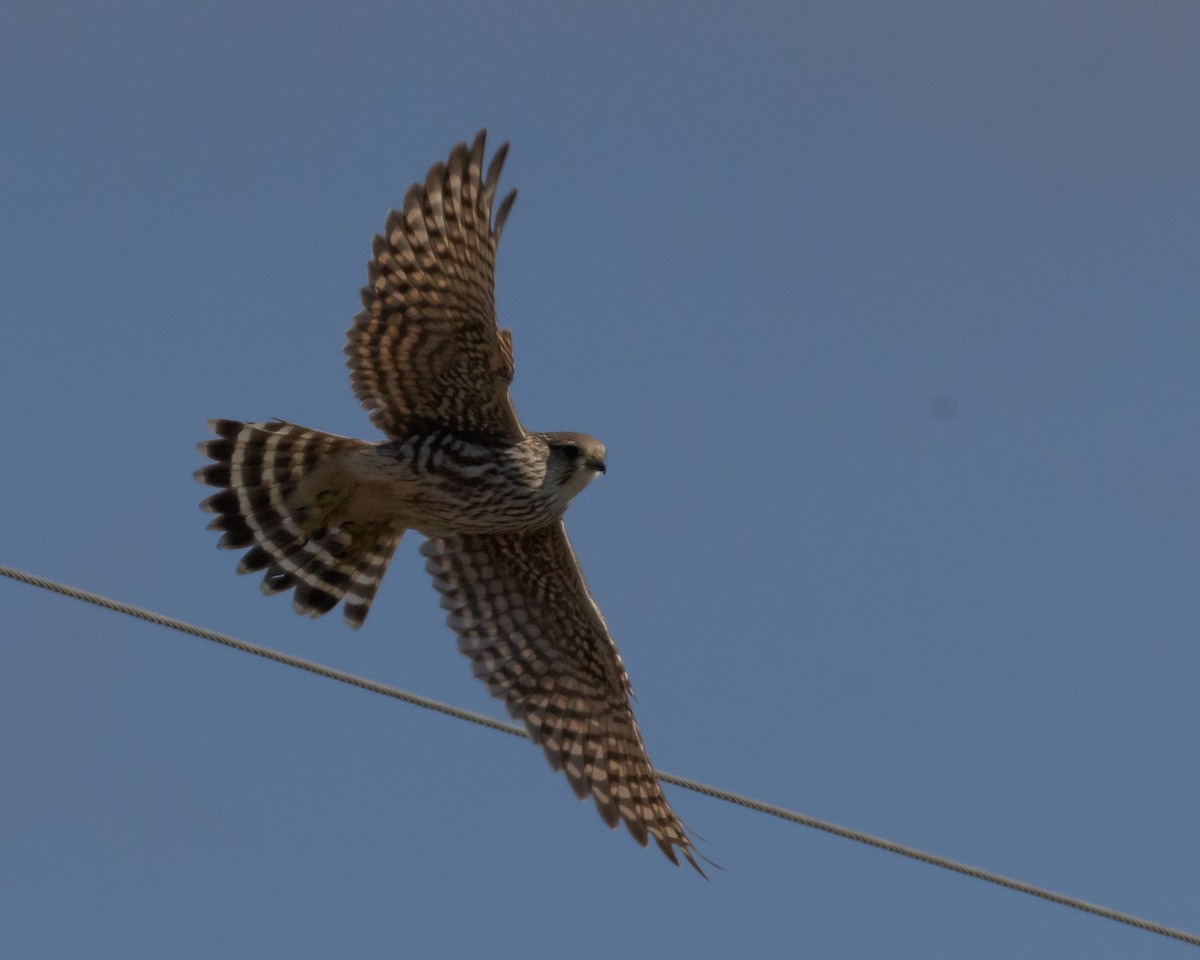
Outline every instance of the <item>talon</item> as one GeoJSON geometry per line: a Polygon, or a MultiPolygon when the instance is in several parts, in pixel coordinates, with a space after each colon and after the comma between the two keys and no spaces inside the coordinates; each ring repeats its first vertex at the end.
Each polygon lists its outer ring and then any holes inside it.
{"type": "Polygon", "coordinates": [[[304,518],[301,524],[302,532],[307,540],[321,539],[327,536],[333,520],[351,498],[352,491],[340,492],[333,490],[326,490],[318,494],[310,508],[303,511],[304,518]]]}

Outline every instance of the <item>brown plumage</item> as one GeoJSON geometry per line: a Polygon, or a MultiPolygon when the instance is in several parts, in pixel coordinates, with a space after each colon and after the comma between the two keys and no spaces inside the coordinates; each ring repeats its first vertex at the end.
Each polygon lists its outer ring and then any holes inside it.
{"type": "Polygon", "coordinates": [[[354,391],[388,441],[373,444],[280,422],[209,421],[216,438],[199,445],[213,463],[196,472],[199,480],[220,490],[205,501],[224,548],[246,549],[237,571],[264,572],[263,592],[293,591],[294,609],[318,617],[342,602],[348,624],[361,625],[396,545],[409,528],[426,537],[421,549],[460,647],[492,694],[502,699],[581,798],[590,796],[609,827],[623,821],[640,845],[652,839],[673,862],[681,855],[699,871],[694,844],[669,807],[653,772],[629,704],[630,686],[620,657],[584,580],[560,519],[570,502],[604,467],[604,447],[585,433],[527,433],[517,417],[507,391],[513,377],[511,334],[496,326],[493,289],[495,248],[516,191],[492,208],[507,145],[501,146],[484,173],[484,132],[469,147],[459,144],[406,194],[402,210],[390,213],[383,235],[375,237],[361,311],[348,332],[346,350],[354,391]]]}

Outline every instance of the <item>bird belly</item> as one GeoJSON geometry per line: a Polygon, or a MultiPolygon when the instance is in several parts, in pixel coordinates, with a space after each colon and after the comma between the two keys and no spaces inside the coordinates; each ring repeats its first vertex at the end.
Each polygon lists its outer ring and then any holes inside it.
{"type": "Polygon", "coordinates": [[[348,453],[340,463],[331,463],[323,478],[314,473],[315,488],[346,491],[345,519],[358,523],[392,522],[399,528],[414,529],[427,536],[510,532],[540,527],[560,519],[565,507],[540,484],[535,484],[519,470],[515,470],[501,458],[461,457],[439,451],[423,459],[407,458],[393,446],[386,444],[356,449],[348,453]]]}

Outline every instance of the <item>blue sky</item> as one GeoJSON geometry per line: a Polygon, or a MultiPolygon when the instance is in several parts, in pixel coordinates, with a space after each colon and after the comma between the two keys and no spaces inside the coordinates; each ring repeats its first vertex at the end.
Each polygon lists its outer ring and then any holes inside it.
{"type": "MultiPolygon", "coordinates": [[[[503,183],[521,190],[498,254],[498,311],[515,336],[517,409],[531,428],[586,430],[607,444],[609,470],[568,512],[568,529],[629,669],[651,758],[666,769],[1176,926],[1200,930],[1200,644],[1200,114],[1199,7],[1186,2],[529,5],[365,3],[352,4],[9,4],[0,16],[0,309],[3,315],[0,561],[474,709],[502,715],[456,652],[412,540],[403,543],[363,631],[297,617],[214,548],[192,474],[207,417],[280,418],[339,433],[375,437],[349,389],[341,351],[374,233],[412,180],[482,126],[513,143],[503,183]]],[[[0,582],[0,935],[12,957],[641,956],[1178,957],[1187,947],[673,789],[670,800],[723,870],[706,883],[606,829],[529,745],[7,582],[0,582]]]]}

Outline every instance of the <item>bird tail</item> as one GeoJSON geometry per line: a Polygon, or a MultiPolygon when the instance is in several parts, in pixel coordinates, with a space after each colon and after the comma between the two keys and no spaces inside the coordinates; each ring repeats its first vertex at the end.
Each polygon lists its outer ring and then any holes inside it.
{"type": "Polygon", "coordinates": [[[215,515],[208,528],[224,531],[218,547],[229,549],[249,548],[238,565],[239,574],[265,570],[261,591],[269,595],[294,588],[293,609],[310,617],[320,617],[344,599],[344,617],[351,627],[361,626],[403,530],[391,522],[352,520],[345,509],[351,491],[339,488],[332,478],[326,489],[317,470],[368,444],[281,422],[251,423],[229,420],[210,420],[207,425],[218,437],[198,444],[199,451],[215,461],[195,472],[198,481],[220,489],[200,506],[215,515]]]}

